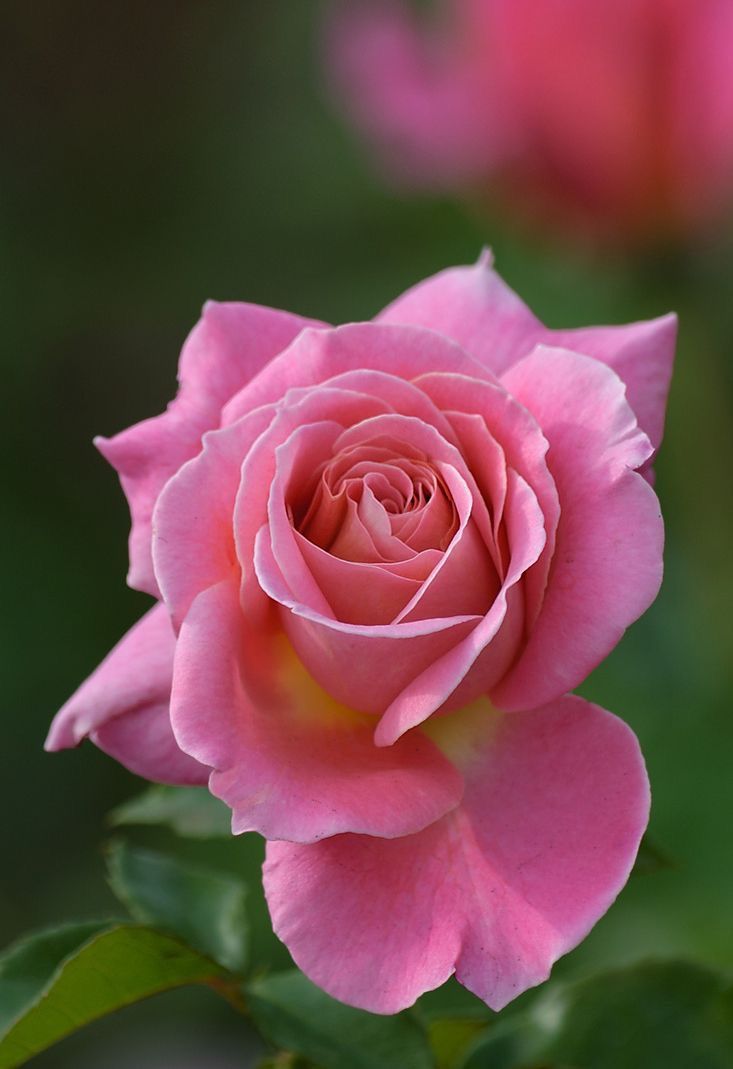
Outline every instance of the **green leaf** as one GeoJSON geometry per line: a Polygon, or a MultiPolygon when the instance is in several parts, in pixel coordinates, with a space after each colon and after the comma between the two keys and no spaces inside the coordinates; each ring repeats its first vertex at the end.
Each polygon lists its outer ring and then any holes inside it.
{"type": "Polygon", "coordinates": [[[202,787],[179,787],[154,785],[135,797],[119,806],[109,814],[108,819],[113,826],[136,824],[166,826],[181,837],[196,838],[231,837],[231,812],[223,803],[202,787]]]}
{"type": "Polygon", "coordinates": [[[6,1032],[31,1003],[53,973],[59,962],[98,932],[109,927],[109,921],[63,925],[24,939],[10,947],[0,958],[0,1035],[6,1032]]]}
{"type": "Polygon", "coordinates": [[[207,984],[234,1000],[236,980],[222,967],[172,937],[150,929],[111,922],[87,923],[41,932],[15,945],[0,958],[0,1069],[13,1069],[34,1055],[99,1017],[156,993],[188,984],[207,984]]]}
{"type": "Polygon", "coordinates": [[[463,1069],[526,1069],[536,1066],[581,1069],[705,1069],[730,1069],[733,1064],[733,992],[729,979],[705,967],[679,962],[644,964],[598,975],[588,980],[547,988],[528,1011],[492,1028],[485,1039],[478,1041],[462,1064],[463,1069]]]}
{"type": "Polygon", "coordinates": [[[131,847],[122,842],[115,842],[108,848],[108,878],[113,891],[138,921],[172,932],[197,949],[233,971],[243,971],[246,965],[248,928],[245,907],[246,885],[231,877],[152,851],[131,847]]]}
{"type": "Polygon", "coordinates": [[[436,1069],[456,1069],[460,1064],[467,1049],[497,1016],[487,1007],[485,1003],[452,978],[440,987],[424,994],[418,1001],[415,1008],[420,1019],[426,1022],[428,1035],[435,1062],[436,1069]]]}
{"type": "Polygon", "coordinates": [[[430,1045],[434,1056],[436,1069],[456,1069],[461,1063],[468,1047],[486,1028],[486,1023],[477,1018],[471,1019],[456,1018],[431,1021],[428,1026],[428,1033],[430,1045]]]}
{"type": "Polygon", "coordinates": [[[248,1003],[255,1023],[276,1047],[302,1056],[326,1069],[427,1069],[431,1069],[433,1061],[426,1035],[414,1015],[408,1012],[393,1016],[378,1016],[346,1006],[332,999],[295,970],[255,980],[247,986],[248,1003]]]}

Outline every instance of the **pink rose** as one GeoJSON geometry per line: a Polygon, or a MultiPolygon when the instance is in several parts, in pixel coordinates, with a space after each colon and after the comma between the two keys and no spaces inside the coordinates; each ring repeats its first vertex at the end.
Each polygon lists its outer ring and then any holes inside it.
{"type": "Polygon", "coordinates": [[[204,783],[231,807],[233,832],[258,831],[269,840],[264,884],[276,930],[307,975],[337,998],[379,1012],[395,1012],[453,974],[495,1009],[546,977],[553,961],[580,941],[625,883],[648,816],[648,784],[635,736],[619,719],[567,692],[580,683],[656,596],[662,573],[662,526],[657,499],[644,473],[660,440],[676,330],[674,316],[627,326],[550,331],[540,323],[482,258],[475,267],[447,270],[407,292],[370,322],[333,328],[246,304],[210,304],[182,350],[179,394],[165,413],[97,444],[119,472],[133,513],[130,582],[160,599],[56,716],[47,747],[73,746],[86,736],[138,773],[163,782],[204,783]]]}
{"type": "Polygon", "coordinates": [[[681,229],[713,219],[733,190],[733,3],[722,0],[441,0],[432,26],[418,16],[410,0],[354,0],[339,5],[328,35],[328,59],[347,109],[398,178],[420,186],[477,190],[495,181],[504,195],[535,215],[567,223],[569,218],[615,237],[681,229]]]}

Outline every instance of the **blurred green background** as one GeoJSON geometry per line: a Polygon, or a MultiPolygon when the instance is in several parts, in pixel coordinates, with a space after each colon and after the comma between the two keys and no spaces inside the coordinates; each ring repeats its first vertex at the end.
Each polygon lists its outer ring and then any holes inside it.
{"type": "MultiPolygon", "coordinates": [[[[107,810],[143,785],[91,746],[56,756],[45,755],[41,746],[53,713],[147,605],[147,598],[124,587],[128,514],[115,476],[90,445],[94,433],[110,434],[161,409],[174,393],[177,353],[205,298],[254,300],[334,322],[368,318],[407,286],[446,265],[473,261],[484,243],[493,245],[499,270],[550,326],[623,321],[677,309],[682,317],[679,354],[657,484],[668,526],[667,575],[659,601],[582,690],[623,717],[637,730],[647,759],[654,795],[651,835],[674,863],[662,872],[636,876],[587,941],[557,968],[565,976],[648,956],[680,955],[727,966],[733,964],[731,815],[733,811],[731,669],[733,362],[733,255],[729,227],[703,247],[610,257],[558,240],[532,241],[498,211],[493,219],[447,200],[412,198],[385,190],[330,102],[318,66],[318,4],[296,0],[163,0],[102,5],[83,0],[27,4],[11,0],[2,50],[0,201],[4,351],[4,551],[2,800],[4,849],[0,897],[0,943],[42,923],[120,911],[105,885],[100,852],[107,810]]],[[[166,996],[106,1021],[36,1060],[37,1066],[190,1066],[246,1065],[256,1043],[240,1020],[205,991],[166,996]]],[[[251,876],[256,956],[263,966],[288,960],[269,932],[258,888],[259,842],[183,845],[182,850],[251,876]]]]}

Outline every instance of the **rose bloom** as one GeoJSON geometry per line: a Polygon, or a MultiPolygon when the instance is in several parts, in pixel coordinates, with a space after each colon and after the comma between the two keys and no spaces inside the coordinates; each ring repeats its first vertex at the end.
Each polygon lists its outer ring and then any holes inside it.
{"type": "Polygon", "coordinates": [[[623,721],[569,692],[604,658],[657,594],[662,572],[662,520],[647,473],[660,437],[676,332],[674,316],[631,325],[560,331],[546,329],[495,273],[487,254],[474,266],[446,270],[402,295],[372,321],[333,327],[246,303],[209,303],[182,350],[177,397],[163,414],[96,444],[119,472],[132,512],[130,583],[158,600],[57,715],[46,746],[56,751],[88,737],[137,774],[162,782],[204,785],[232,809],[232,832],[258,831],[269,840],[263,878],[274,927],[306,974],[338,999],[381,1013],[396,1012],[452,974],[495,1009],[546,977],[554,960],[581,941],[627,880],[648,815],[649,786],[636,738],[623,721]]]}
{"type": "Polygon", "coordinates": [[[570,221],[617,239],[672,233],[713,220],[731,194],[733,172],[733,3],[721,0],[439,0],[432,22],[418,15],[411,0],[352,0],[338,4],[327,35],[327,61],[348,111],[395,176],[408,184],[475,192],[492,187],[533,217],[564,224],[570,221]]]}

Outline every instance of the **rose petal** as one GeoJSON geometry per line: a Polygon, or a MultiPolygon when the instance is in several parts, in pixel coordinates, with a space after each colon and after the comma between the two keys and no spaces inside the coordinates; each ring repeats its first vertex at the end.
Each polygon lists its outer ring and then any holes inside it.
{"type": "MultiPolygon", "coordinates": [[[[558,493],[546,462],[548,443],[538,424],[527,410],[500,385],[494,385],[460,375],[427,374],[415,381],[438,404],[446,410],[480,415],[503,449],[507,464],[525,480],[536,496],[542,513],[546,539],[544,552],[524,579],[527,607],[528,627],[534,622],[541,606],[554,551],[556,529],[560,512],[558,493]]],[[[467,448],[470,442],[462,442],[467,460],[473,460],[476,469],[486,471],[486,465],[467,448]]],[[[456,431],[460,434],[461,424],[459,419],[455,424],[456,431]]],[[[495,540],[498,534],[495,517],[494,522],[495,540]]]]}
{"type": "MultiPolygon", "coordinates": [[[[331,420],[303,425],[295,430],[285,443],[275,449],[275,474],[271,481],[267,515],[273,554],[283,577],[295,598],[312,607],[314,611],[326,617],[332,616],[334,612],[304,561],[286,505],[287,485],[292,480],[302,484],[325,457],[329,455],[343,427],[331,420]]],[[[243,482],[242,499],[246,500],[248,483],[243,482]]]]}
{"type": "MultiPolygon", "coordinates": [[[[609,713],[576,697],[566,697],[538,711],[501,716],[479,709],[478,728],[460,758],[466,766],[466,794],[459,809],[417,835],[389,841],[349,834],[307,846],[270,842],[264,870],[265,889],[275,931],[287,945],[299,967],[318,985],[340,1000],[377,1013],[394,1013],[412,1004],[420,994],[443,983],[454,971],[460,981],[497,1011],[524,990],[545,980],[554,961],[575,946],[608,908],[628,877],[648,815],[649,787],[637,741],[628,727],[609,713]]],[[[439,722],[450,732],[450,716],[439,722]]]]}
{"type": "Polygon", "coordinates": [[[189,459],[198,453],[203,432],[219,426],[221,410],[225,402],[305,328],[317,323],[291,314],[249,304],[207,302],[201,319],[189,336],[182,350],[179,367],[179,393],[164,414],[132,426],[111,439],[97,438],[94,443],[118,473],[130,506],[131,517],[129,585],[157,596],[158,591],[151,560],[151,517],[156,500],[167,480],[189,459]]]}
{"type": "Polygon", "coordinates": [[[418,579],[399,575],[396,564],[386,568],[382,563],[345,560],[321,549],[296,532],[294,538],[306,568],[338,619],[345,622],[366,626],[395,623],[407,619],[412,620],[483,613],[496,595],[496,577],[484,543],[475,525],[470,522],[470,498],[460,477],[451,469],[452,475],[446,475],[446,481],[456,480],[454,491],[462,490],[467,500],[463,501],[461,526],[445,553],[436,553],[432,568],[418,579]],[[470,586],[460,582],[468,572],[473,576],[470,586]]]}
{"type": "MultiPolygon", "coordinates": [[[[486,369],[497,376],[532,349],[545,329],[525,304],[493,269],[493,259],[489,250],[485,250],[475,265],[446,269],[410,288],[382,311],[376,318],[376,322],[387,324],[412,324],[437,331],[456,342],[486,369]]],[[[442,370],[457,371],[461,370],[436,366],[422,369],[428,373],[442,370]]]]}
{"type": "Polygon", "coordinates": [[[178,785],[203,786],[207,784],[210,770],[193,759],[179,748],[172,730],[170,721],[169,698],[164,703],[147,705],[134,709],[107,722],[90,734],[90,739],[102,750],[137,775],[156,782],[178,785]]]}
{"type": "MultiPolygon", "coordinates": [[[[497,597],[486,614],[466,637],[411,681],[385,711],[375,731],[375,742],[380,746],[390,746],[407,731],[425,720],[447,701],[501,629],[507,616],[509,591],[540,556],[545,544],[543,518],[536,497],[525,481],[512,470],[509,474],[507,491],[506,522],[512,554],[509,568],[497,597]]],[[[497,665],[493,660],[483,662],[481,675],[474,681],[477,689],[470,693],[470,701],[482,693],[486,683],[485,675],[488,665],[494,671],[506,671],[510,662],[504,661],[497,665]]],[[[503,659],[514,652],[501,643],[498,648],[503,659]]],[[[467,681],[463,691],[466,695],[467,681]]]]}
{"type": "MultiPolygon", "coordinates": [[[[242,467],[240,487],[234,509],[234,527],[238,558],[246,580],[251,567],[256,535],[266,517],[271,487],[277,473],[277,450],[293,436],[296,448],[300,447],[308,453],[310,468],[307,481],[311,480],[320,463],[331,456],[338,431],[352,419],[359,420],[390,409],[387,401],[346,389],[324,387],[295,395],[290,404],[279,407],[277,416],[248,452],[242,467]],[[333,436],[325,430],[327,425],[334,429],[333,436]]],[[[293,559],[293,567],[302,568],[297,551],[293,559]]],[[[282,460],[290,452],[286,447],[282,460]]],[[[321,603],[320,611],[328,612],[321,603]]],[[[309,586],[307,575],[303,581],[309,586]]]]}
{"type": "Polygon", "coordinates": [[[612,367],[627,385],[629,403],[636,413],[639,424],[657,448],[661,439],[675,345],[677,321],[674,315],[628,325],[555,331],[544,326],[493,269],[490,253],[485,252],[475,266],[447,269],[413,287],[385,309],[376,319],[383,323],[411,323],[439,331],[457,342],[472,356],[497,375],[501,375],[540,343],[572,349],[598,359],[612,367]]]}
{"type": "Polygon", "coordinates": [[[392,533],[389,518],[368,487],[364,487],[359,501],[348,497],[342,525],[330,548],[332,554],[340,559],[370,563],[400,563],[413,558],[416,554],[392,533]]]}
{"type": "Polygon", "coordinates": [[[303,560],[336,618],[344,622],[366,626],[392,623],[401,610],[419,588],[421,581],[403,577],[387,570],[381,566],[346,560],[336,557],[310,542],[297,532],[295,537],[303,560]]]}
{"type": "Polygon", "coordinates": [[[672,371],[677,333],[677,317],[673,313],[653,320],[618,326],[582,328],[573,330],[553,331],[547,341],[550,345],[565,348],[591,356],[611,367],[626,385],[626,397],[637,418],[639,425],[649,438],[655,450],[659,447],[663,433],[665,413],[672,371]]]}
{"type": "Polygon", "coordinates": [[[646,463],[652,449],[625,400],[623,383],[607,366],[570,351],[540,347],[505,375],[507,389],[533,413],[550,443],[548,463],[563,504],[551,574],[540,615],[517,664],[492,693],[495,704],[505,709],[532,708],[576,687],[613,648],[625,630],[652,602],[661,583],[663,527],[656,495],[635,469],[646,463]]]}
{"type": "Polygon", "coordinates": [[[242,616],[236,583],[223,583],[200,594],[185,619],[177,645],[171,712],[173,727],[180,746],[214,768],[209,789],[233,809],[233,832],[256,830],[268,838],[308,842],[349,830],[365,835],[402,836],[427,826],[459,803],[463,780],[452,765],[427,738],[412,737],[388,754],[372,745],[372,720],[339,706],[311,680],[283,641],[251,632],[242,616]],[[257,695],[248,694],[247,684],[251,677],[241,655],[246,646],[250,662],[255,654],[258,661],[257,695]]]}
{"type": "Polygon", "coordinates": [[[252,412],[231,426],[205,434],[200,454],[186,463],[166,484],[155,507],[152,546],[155,571],[161,592],[177,629],[198,592],[228,577],[238,566],[234,538],[233,514],[241,477],[242,460],[258,437],[270,426],[276,413],[275,406],[266,406],[252,412]]]}
{"type": "MultiPolygon", "coordinates": [[[[380,436],[395,435],[394,451],[398,455],[414,448],[430,454],[434,463],[443,457],[448,458],[470,476],[459,453],[431,427],[414,418],[388,414],[365,419],[335,436],[337,424],[331,423],[314,423],[298,427],[284,444],[276,449],[276,472],[272,480],[268,510],[272,552],[281,574],[295,599],[326,618],[332,614],[326,591],[316,584],[303,559],[285,504],[289,482],[302,486],[323,456],[382,440],[380,436]]],[[[358,510],[364,528],[383,560],[394,560],[402,557],[401,544],[391,533],[387,514],[365,487],[358,510]],[[385,528],[380,531],[380,520],[385,528]]],[[[490,524],[484,505],[477,492],[471,497],[466,486],[450,463],[443,465],[443,479],[457,480],[452,490],[461,515],[461,526],[454,539],[456,546],[460,543],[469,515],[474,515],[476,524],[491,538],[490,524]]],[[[452,551],[452,543],[433,572],[403,611],[414,616],[422,597],[426,596],[452,551]]],[[[482,607],[488,603],[494,579],[490,572],[490,558],[487,550],[485,566],[476,572],[476,588],[482,607]]],[[[340,539],[331,549],[338,556],[359,557],[359,545],[353,544],[347,548],[340,539]]],[[[460,592],[454,598],[454,609],[449,615],[469,615],[460,592]]],[[[434,598],[436,605],[445,606],[446,599],[444,590],[434,598]]],[[[420,610],[421,619],[431,614],[420,610]]],[[[356,530],[353,523],[347,530],[352,533],[356,530]]],[[[243,493],[247,485],[243,478],[243,493]]],[[[479,560],[474,552],[472,560],[479,560]]]]}
{"type": "Polygon", "coordinates": [[[356,710],[380,714],[413,678],[464,638],[480,618],[473,616],[457,616],[447,619],[419,620],[407,623],[371,626],[355,625],[326,617],[296,599],[284,580],[273,556],[269,529],[265,525],[258,534],[255,550],[255,569],[260,587],[269,598],[278,603],[281,623],[299,657],[313,677],[338,701],[356,710]],[[342,668],[348,663],[348,673],[342,668]]]}
{"type": "Polygon", "coordinates": [[[57,714],[50,729],[45,748],[51,751],[77,746],[84,738],[89,737],[133,772],[161,782],[189,784],[207,782],[208,770],[179,750],[173,738],[168,715],[175,638],[165,607],[159,604],[142,617],[120,641],[57,714]]]}
{"type": "MultiPolygon", "coordinates": [[[[421,374],[438,370],[451,371],[493,381],[493,376],[478,362],[453,341],[432,331],[417,327],[374,322],[350,324],[329,330],[305,329],[286,350],[273,360],[233,398],[226,413],[230,420],[260,405],[280,401],[289,389],[322,384],[339,375],[367,370],[410,381],[421,374]]],[[[375,395],[389,402],[389,390],[380,391],[375,395]]],[[[401,405],[396,405],[400,412],[408,413],[401,405]]],[[[417,418],[427,418],[417,412],[417,418]]]]}
{"type": "Polygon", "coordinates": [[[491,525],[486,504],[478,490],[475,480],[459,450],[434,427],[415,418],[402,415],[386,414],[367,419],[344,430],[334,445],[337,450],[348,449],[360,443],[389,444],[396,454],[407,453],[412,448],[427,457],[432,465],[444,464],[453,467],[471,492],[473,518],[488,546],[492,538],[491,525]]]}
{"type": "MultiPolygon", "coordinates": [[[[366,367],[361,367],[330,376],[315,385],[318,390],[343,390],[378,399],[383,406],[383,410],[417,418],[435,427],[442,434],[450,440],[451,428],[444,415],[422,391],[406,379],[398,377],[396,365],[392,372],[366,367]]],[[[295,404],[312,390],[312,385],[289,388],[285,398],[289,405],[295,404]]],[[[228,411],[235,412],[241,396],[232,401],[228,411]]]]}
{"type": "Polygon", "coordinates": [[[452,465],[440,463],[438,467],[451,494],[459,519],[458,529],[432,572],[401,611],[396,622],[471,614],[481,614],[487,611],[498,592],[499,585],[490,550],[481,534],[480,523],[473,517],[484,506],[482,501],[478,507],[465,482],[452,465]],[[470,584],[465,583],[467,574],[471,576],[470,584]]]}
{"type": "Polygon", "coordinates": [[[491,529],[493,537],[489,548],[497,573],[502,575],[506,566],[506,547],[500,545],[503,514],[507,484],[507,467],[505,453],[488,429],[485,419],[476,414],[449,411],[450,420],[459,440],[461,453],[465,458],[491,517],[491,529]]]}

